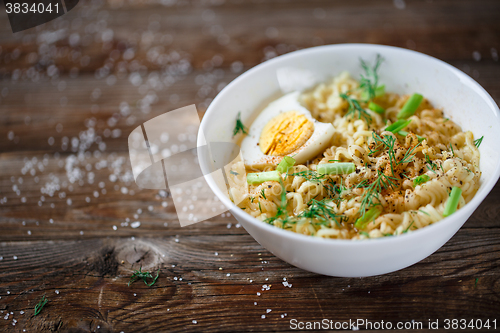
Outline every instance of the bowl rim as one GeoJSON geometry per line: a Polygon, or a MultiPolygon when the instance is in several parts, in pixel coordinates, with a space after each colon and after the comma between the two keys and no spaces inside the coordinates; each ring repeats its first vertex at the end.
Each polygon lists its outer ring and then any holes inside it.
{"type": "MultiPolygon", "coordinates": [[[[245,212],[237,206],[224,194],[219,189],[210,174],[205,174],[205,179],[216,196],[233,214],[258,228],[277,236],[286,237],[300,242],[348,246],[371,246],[375,244],[388,244],[404,242],[424,237],[437,229],[456,224],[458,216],[470,215],[458,228],[459,230],[494,187],[500,177],[500,164],[498,164],[490,180],[486,182],[480,192],[476,193],[470,202],[455,213],[437,222],[411,232],[391,237],[384,237],[359,240],[343,239],[335,239],[311,236],[297,233],[270,225],[261,221],[245,212]]],[[[470,76],[453,66],[441,60],[423,53],[403,48],[385,45],[362,43],[345,43],[312,47],[288,53],[274,58],[259,64],[251,68],[237,77],[221,90],[207,108],[200,125],[197,143],[198,147],[205,145],[203,130],[208,119],[216,111],[216,106],[235,85],[244,80],[255,72],[272,66],[277,62],[296,57],[302,57],[312,53],[329,49],[333,50],[353,48],[365,49],[370,51],[381,50],[393,51],[420,57],[436,63],[454,74],[465,84],[478,93],[495,114],[497,123],[500,128],[500,110],[497,104],[485,89],[470,76]]],[[[199,160],[202,170],[206,161],[199,160]]]]}

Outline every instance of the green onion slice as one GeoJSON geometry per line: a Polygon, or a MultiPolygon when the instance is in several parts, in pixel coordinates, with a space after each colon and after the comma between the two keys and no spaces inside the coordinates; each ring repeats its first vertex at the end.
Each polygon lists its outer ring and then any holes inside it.
{"type": "Polygon", "coordinates": [[[429,176],[424,174],[417,177],[413,180],[414,186],[420,185],[430,180],[430,178],[429,176]]]}
{"type": "Polygon", "coordinates": [[[385,131],[390,131],[388,132],[396,133],[403,129],[410,124],[412,120],[411,119],[409,120],[400,119],[390,125],[386,127],[385,131]]]}
{"type": "Polygon", "coordinates": [[[406,119],[414,114],[417,109],[422,101],[423,100],[423,96],[421,94],[415,93],[408,99],[402,108],[397,116],[398,119],[406,119]]]}
{"type": "Polygon", "coordinates": [[[277,171],[281,173],[287,173],[290,168],[294,165],[296,161],[292,157],[286,156],[285,156],[278,165],[277,167],[277,171]]]}
{"type": "Polygon", "coordinates": [[[354,225],[358,230],[363,229],[368,225],[368,223],[374,220],[381,214],[382,210],[380,207],[376,206],[368,210],[364,215],[357,219],[354,225]]]}
{"type": "Polygon", "coordinates": [[[445,205],[445,208],[443,213],[443,217],[446,217],[454,213],[457,209],[459,201],[461,197],[462,192],[461,188],[457,187],[453,187],[450,194],[448,199],[445,205]]]}
{"type": "Polygon", "coordinates": [[[353,163],[347,162],[349,163],[332,163],[318,164],[317,169],[318,174],[323,175],[327,174],[330,175],[349,174],[355,171],[355,164],[353,163]]]}
{"type": "Polygon", "coordinates": [[[379,105],[373,102],[369,102],[368,108],[373,111],[379,114],[383,114],[385,113],[385,109],[379,105]]]}
{"type": "MultiPolygon", "coordinates": [[[[409,134],[409,132],[401,130],[400,131],[396,133],[402,136],[406,136],[405,137],[409,134]]],[[[415,134],[419,142],[424,141],[422,140],[426,140],[426,138],[418,135],[416,134],[415,134]]]]}
{"type": "Polygon", "coordinates": [[[254,185],[262,183],[266,181],[280,181],[281,179],[280,175],[278,171],[269,171],[267,172],[251,173],[247,174],[247,183],[254,185]]]}

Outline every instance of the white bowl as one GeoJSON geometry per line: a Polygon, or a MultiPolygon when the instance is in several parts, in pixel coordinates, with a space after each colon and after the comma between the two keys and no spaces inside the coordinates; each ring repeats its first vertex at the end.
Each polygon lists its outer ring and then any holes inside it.
{"type": "MultiPolygon", "coordinates": [[[[339,277],[357,277],[384,274],[407,267],[427,257],[446,243],[467,220],[495,185],[500,175],[500,156],[497,144],[500,140],[500,110],[488,93],[474,80],[459,70],[437,59],[417,52],[394,47],[364,44],[342,44],[310,48],[281,56],[265,62],[247,71],[222,90],[210,105],[202,121],[200,129],[208,142],[233,142],[232,133],[237,113],[241,112],[242,122],[248,125],[265,102],[279,95],[281,91],[277,75],[283,68],[312,73],[316,84],[346,70],[358,79],[360,72],[359,57],[373,62],[377,53],[385,59],[380,69],[380,82],[386,84],[386,90],[402,94],[421,93],[437,107],[442,107],[446,115],[466,130],[471,130],[477,138],[484,136],[480,149],[481,157],[480,166],[482,173],[480,188],[472,201],[449,217],[427,227],[395,237],[354,241],[316,238],[281,229],[255,219],[236,206],[221,191],[210,176],[206,176],[206,180],[215,194],[257,242],[281,259],[295,266],[312,272],[339,277]]],[[[200,159],[201,168],[206,168],[211,162],[207,157],[200,159]]],[[[199,145],[204,144],[199,135],[199,145]]]]}

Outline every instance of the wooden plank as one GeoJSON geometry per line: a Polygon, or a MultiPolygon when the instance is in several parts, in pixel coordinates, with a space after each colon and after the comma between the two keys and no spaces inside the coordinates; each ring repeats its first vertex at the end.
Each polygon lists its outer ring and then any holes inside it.
{"type": "Polygon", "coordinates": [[[462,230],[438,252],[412,267],[393,273],[377,277],[344,279],[321,276],[297,269],[283,262],[268,252],[247,235],[199,235],[176,237],[94,239],[71,241],[55,241],[2,243],[0,267],[0,303],[1,315],[12,312],[9,319],[0,321],[0,326],[5,328],[16,318],[19,326],[42,332],[61,325],[60,329],[78,327],[93,330],[99,325],[110,331],[174,330],[203,331],[211,329],[257,331],[273,329],[287,329],[291,318],[302,320],[320,320],[324,318],[341,321],[357,318],[376,320],[408,320],[425,321],[436,318],[494,318],[500,309],[500,301],[495,293],[499,272],[500,234],[498,228],[488,230],[472,228],[462,230]],[[155,272],[160,267],[160,277],[155,285],[149,288],[139,281],[127,288],[128,279],[133,270],[142,266],[143,270],[155,272]],[[34,305],[44,293],[51,300],[39,316],[32,317],[34,305]],[[292,287],[283,286],[284,278],[292,287]],[[429,304],[429,295],[433,295],[433,302],[429,304]]]}

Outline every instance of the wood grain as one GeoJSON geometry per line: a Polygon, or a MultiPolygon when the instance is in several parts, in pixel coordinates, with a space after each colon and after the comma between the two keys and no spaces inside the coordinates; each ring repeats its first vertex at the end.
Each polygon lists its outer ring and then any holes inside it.
{"type": "Polygon", "coordinates": [[[435,254],[408,268],[390,274],[367,278],[332,278],[306,272],[281,261],[256,243],[229,213],[185,228],[180,228],[169,191],[140,190],[132,180],[126,137],[135,127],[157,115],[185,105],[196,104],[200,117],[220,89],[242,72],[274,56],[302,48],[331,43],[377,43],[413,49],[444,60],[472,76],[499,102],[500,2],[493,0],[469,1],[249,1],[162,1],[82,0],[76,8],[63,17],[36,28],[12,35],[6,16],[0,16],[0,330],[8,332],[44,332],[283,331],[290,330],[290,319],[346,321],[359,318],[375,321],[423,321],[439,319],[441,329],[445,318],[487,319],[500,321],[500,207],[500,183],[496,186],[459,232],[435,254]],[[127,287],[132,272],[139,268],[160,276],[151,288],[139,281],[127,287]],[[33,309],[43,294],[50,300],[38,316],[33,316],[33,309]],[[139,228],[131,228],[133,220],[142,222],[139,228]]]}

